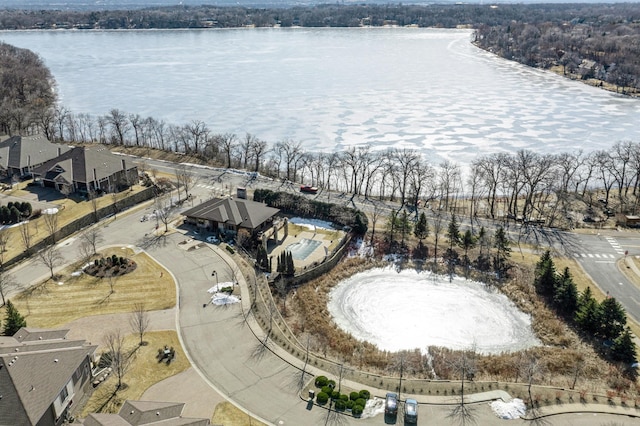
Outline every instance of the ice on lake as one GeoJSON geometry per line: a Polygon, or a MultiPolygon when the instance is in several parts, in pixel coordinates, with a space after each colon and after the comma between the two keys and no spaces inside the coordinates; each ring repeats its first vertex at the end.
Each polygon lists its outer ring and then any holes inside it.
{"type": "Polygon", "coordinates": [[[358,339],[370,342],[384,350],[394,351],[419,348],[424,351],[428,346],[441,346],[453,349],[472,349],[484,353],[512,352],[541,344],[532,331],[530,316],[520,310],[504,294],[481,283],[458,277],[449,282],[449,277],[411,270],[397,271],[391,268],[376,268],[356,275],[336,285],[330,293],[328,307],[335,323],[358,339]]]}

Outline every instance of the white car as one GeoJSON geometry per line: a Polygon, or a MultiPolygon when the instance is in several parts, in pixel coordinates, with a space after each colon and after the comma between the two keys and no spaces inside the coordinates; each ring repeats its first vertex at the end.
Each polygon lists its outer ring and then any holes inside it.
{"type": "Polygon", "coordinates": [[[220,242],[220,240],[215,236],[208,236],[206,239],[207,242],[216,244],[220,242]]]}

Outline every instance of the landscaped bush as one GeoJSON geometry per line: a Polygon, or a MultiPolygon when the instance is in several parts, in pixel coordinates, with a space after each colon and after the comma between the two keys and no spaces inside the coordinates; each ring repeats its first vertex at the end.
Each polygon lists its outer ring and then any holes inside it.
{"type": "Polygon", "coordinates": [[[370,399],[371,397],[370,392],[367,390],[361,390],[359,393],[360,397],[366,400],[370,399]]]}
{"type": "Polygon", "coordinates": [[[349,400],[349,396],[345,394],[340,394],[339,399],[345,401],[345,402],[349,400]]]}
{"type": "Polygon", "coordinates": [[[358,392],[354,392],[356,391],[352,392],[351,392],[349,396],[349,399],[353,401],[358,400],[356,399],[361,398],[361,394],[358,392]]]}
{"type": "Polygon", "coordinates": [[[231,246],[227,245],[226,248],[226,249],[229,253],[234,254],[235,252],[235,251],[231,246]]]}
{"type": "Polygon", "coordinates": [[[114,255],[110,257],[96,259],[83,270],[88,274],[100,278],[107,277],[120,276],[132,272],[136,269],[137,265],[135,261],[114,255]]]}
{"type": "Polygon", "coordinates": [[[363,406],[357,404],[353,406],[352,410],[352,414],[355,416],[360,416],[362,413],[364,408],[363,407],[363,406]]]}
{"type": "Polygon", "coordinates": [[[335,388],[336,382],[333,380],[329,380],[327,384],[329,386],[333,389],[335,388]]]}
{"type": "Polygon", "coordinates": [[[335,402],[335,408],[337,411],[341,411],[345,410],[346,406],[346,404],[344,400],[338,399],[335,402]]]}
{"type": "Polygon", "coordinates": [[[328,385],[328,378],[325,376],[317,376],[315,380],[315,386],[319,388],[321,388],[328,385]]]}
{"type": "Polygon", "coordinates": [[[321,388],[321,391],[327,394],[327,395],[331,395],[333,391],[333,388],[327,385],[321,388]]]}
{"type": "Polygon", "coordinates": [[[331,398],[332,400],[336,400],[340,398],[340,392],[334,390],[331,394],[331,398]]]}
{"type": "Polygon", "coordinates": [[[326,393],[322,391],[317,394],[316,400],[318,404],[326,404],[329,399],[329,395],[326,393]]]}
{"type": "Polygon", "coordinates": [[[347,400],[345,404],[346,404],[346,408],[348,409],[352,409],[355,404],[356,403],[352,400],[347,400]]]}
{"type": "Polygon", "coordinates": [[[363,398],[357,398],[359,399],[355,400],[355,405],[359,405],[363,407],[366,405],[366,400],[363,398]]]}

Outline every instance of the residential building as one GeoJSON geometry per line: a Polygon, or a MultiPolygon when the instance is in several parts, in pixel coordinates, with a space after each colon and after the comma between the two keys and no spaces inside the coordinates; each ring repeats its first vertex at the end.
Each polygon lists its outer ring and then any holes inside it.
{"type": "Polygon", "coordinates": [[[67,340],[68,330],[41,330],[22,328],[12,336],[0,336],[0,426],[20,426],[35,425],[40,426],[59,425],[63,423],[70,408],[74,402],[82,399],[91,384],[92,370],[96,347],[83,340],[67,340]]]}
{"type": "Polygon", "coordinates": [[[229,197],[227,198],[214,198],[190,209],[182,213],[186,217],[185,223],[192,224],[204,229],[225,234],[235,234],[241,229],[246,229],[249,233],[253,235],[268,228],[272,225],[273,219],[279,212],[279,209],[266,206],[265,204],[245,199],[233,198],[229,197]]]}
{"type": "Polygon", "coordinates": [[[83,422],[84,426],[130,426],[153,425],[192,426],[206,426],[210,424],[209,419],[187,418],[181,416],[185,403],[140,401],[126,401],[123,405],[118,414],[111,414],[95,413],[89,414],[83,422]]]}
{"type": "Polygon", "coordinates": [[[75,192],[86,193],[94,191],[98,193],[107,192],[115,192],[130,186],[138,180],[137,167],[129,160],[122,156],[115,155],[102,145],[87,147],[75,147],[57,157],[46,162],[32,171],[34,178],[44,186],[54,188],[66,194],[75,192]]]}
{"type": "Polygon", "coordinates": [[[42,135],[36,135],[32,136],[14,136],[0,141],[0,174],[6,177],[20,177],[29,176],[33,169],[71,149],[69,146],[50,142],[42,135]]]}

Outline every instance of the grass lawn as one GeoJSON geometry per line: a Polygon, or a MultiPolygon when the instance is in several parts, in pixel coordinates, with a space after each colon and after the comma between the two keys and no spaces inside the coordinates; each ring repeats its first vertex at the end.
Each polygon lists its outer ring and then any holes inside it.
{"type": "Polygon", "coordinates": [[[96,412],[107,413],[117,413],[125,400],[139,400],[144,392],[152,385],[189,368],[190,364],[183,351],[176,331],[158,331],[145,333],[144,341],[148,343],[144,346],[138,346],[139,340],[137,335],[128,335],[125,339],[125,347],[132,352],[132,362],[123,379],[124,389],[115,392],[117,384],[117,377],[112,373],[109,378],[96,388],[84,407],[80,417],[85,417],[90,413],[96,412]],[[176,358],[168,365],[163,362],[158,362],[156,357],[158,350],[166,346],[175,348],[176,358]]]}
{"type": "Polygon", "coordinates": [[[223,402],[216,405],[214,414],[211,420],[211,424],[216,425],[251,426],[266,426],[265,424],[251,417],[246,413],[242,411],[232,404],[228,402],[223,402]]]}
{"type": "Polygon", "coordinates": [[[127,248],[113,248],[100,253],[105,256],[114,254],[128,258],[136,262],[137,268],[131,273],[115,278],[110,282],[110,278],[98,278],[85,274],[75,277],[70,274],[79,269],[79,265],[73,265],[60,272],[58,281],[49,280],[15,297],[12,301],[31,327],[44,328],[57,327],[79,318],[94,315],[131,312],[135,304],[143,302],[145,309],[150,311],[170,308],[176,305],[176,296],[175,285],[171,276],[145,253],[134,254],[132,250],[127,248]]]}

